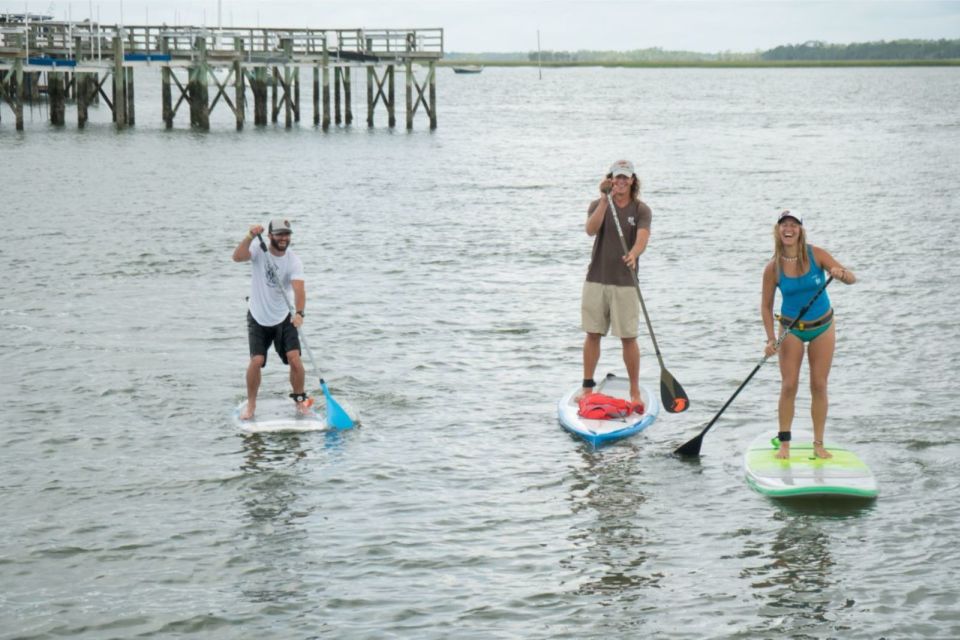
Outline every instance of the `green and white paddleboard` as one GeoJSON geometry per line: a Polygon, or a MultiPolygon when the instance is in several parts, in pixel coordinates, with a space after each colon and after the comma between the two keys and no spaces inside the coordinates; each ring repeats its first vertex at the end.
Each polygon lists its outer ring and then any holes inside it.
{"type": "Polygon", "coordinates": [[[813,456],[812,433],[793,430],[789,459],[782,460],[775,457],[778,449],[771,441],[778,435],[775,431],[763,433],[752,442],[745,453],[744,464],[747,483],[759,493],[776,498],[784,498],[815,495],[866,498],[875,498],[878,494],[875,477],[867,465],[854,453],[845,447],[829,440],[824,444],[833,457],[829,459],[818,459],[813,456]]]}

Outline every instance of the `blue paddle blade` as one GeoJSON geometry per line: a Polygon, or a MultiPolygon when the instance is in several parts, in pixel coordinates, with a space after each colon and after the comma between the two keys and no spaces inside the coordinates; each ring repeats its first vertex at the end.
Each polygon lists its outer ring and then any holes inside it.
{"type": "Polygon", "coordinates": [[[325,382],[321,378],[320,382],[323,393],[326,399],[327,407],[327,419],[328,425],[338,430],[342,430],[349,429],[355,426],[355,422],[348,414],[334,399],[330,393],[325,382]]]}

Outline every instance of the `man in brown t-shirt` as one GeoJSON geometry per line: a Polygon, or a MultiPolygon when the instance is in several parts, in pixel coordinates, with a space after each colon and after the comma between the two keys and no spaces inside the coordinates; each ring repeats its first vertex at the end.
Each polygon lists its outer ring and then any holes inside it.
{"type": "Polygon", "coordinates": [[[600,185],[601,197],[590,203],[585,228],[588,235],[594,238],[592,255],[582,293],[582,327],[586,334],[583,350],[583,393],[590,393],[595,384],[593,378],[601,350],[601,338],[610,331],[621,339],[624,361],[630,381],[631,401],[640,402],[639,379],[640,356],[637,341],[639,322],[639,301],[632,270],[636,270],[637,258],[645,251],[649,239],[652,213],[649,207],[639,199],[640,182],[630,161],[620,160],[613,164],[600,185]],[[610,215],[617,215],[629,252],[624,256],[616,226],[610,215]],[[607,193],[611,195],[615,208],[614,214],[608,213],[607,193]]]}

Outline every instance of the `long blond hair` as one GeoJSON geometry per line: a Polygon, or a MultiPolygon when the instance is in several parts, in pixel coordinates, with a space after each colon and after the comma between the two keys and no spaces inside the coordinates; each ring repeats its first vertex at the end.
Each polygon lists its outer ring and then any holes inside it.
{"type": "MultiPolygon", "coordinates": [[[[806,273],[809,267],[808,245],[806,239],[805,228],[799,224],[798,253],[798,267],[800,275],[806,273]]],[[[776,222],[773,227],[774,247],[774,252],[773,259],[776,265],[777,274],[779,278],[783,271],[782,262],[781,258],[784,256],[784,247],[779,232],[780,223],[776,222]]]]}

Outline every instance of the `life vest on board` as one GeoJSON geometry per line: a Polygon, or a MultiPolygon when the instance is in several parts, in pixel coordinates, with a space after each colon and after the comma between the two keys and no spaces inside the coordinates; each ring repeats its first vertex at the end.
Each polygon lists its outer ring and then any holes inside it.
{"type": "Polygon", "coordinates": [[[579,400],[579,409],[578,414],[582,417],[590,419],[624,419],[632,413],[643,414],[645,408],[643,403],[635,403],[619,398],[613,397],[598,393],[592,393],[584,396],[579,400]]]}

